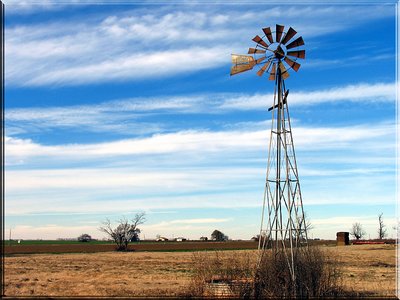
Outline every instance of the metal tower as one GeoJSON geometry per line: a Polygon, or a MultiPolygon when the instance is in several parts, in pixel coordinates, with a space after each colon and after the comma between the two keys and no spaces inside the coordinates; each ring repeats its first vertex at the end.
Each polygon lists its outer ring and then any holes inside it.
{"type": "Polygon", "coordinates": [[[265,35],[261,38],[258,34],[252,40],[257,43],[256,48],[249,48],[248,54],[253,56],[232,54],[232,61],[231,76],[249,70],[257,65],[261,66],[256,75],[262,76],[265,72],[269,73],[269,79],[275,82],[273,105],[267,110],[271,112],[272,118],[267,167],[259,240],[260,260],[266,249],[274,249],[271,251],[283,251],[286,256],[293,283],[296,277],[296,272],[294,264],[294,258],[299,247],[307,244],[307,232],[296,159],[291,127],[288,104],[289,90],[286,89],[284,80],[290,76],[288,70],[292,69],[297,72],[300,66],[296,59],[305,59],[305,50],[298,48],[305,44],[301,36],[289,43],[288,43],[297,33],[291,26],[286,33],[283,25],[276,25],[276,29],[273,33],[269,27],[262,29],[265,35]]]}

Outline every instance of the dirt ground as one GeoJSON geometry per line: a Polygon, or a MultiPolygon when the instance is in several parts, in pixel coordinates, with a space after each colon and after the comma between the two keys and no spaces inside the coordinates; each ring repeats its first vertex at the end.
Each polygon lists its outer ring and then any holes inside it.
{"type": "MultiPolygon", "coordinates": [[[[18,296],[180,296],[184,294],[190,281],[192,252],[128,252],[124,253],[108,252],[99,253],[69,254],[30,254],[9,256],[5,257],[5,295],[9,297],[18,296]]],[[[396,250],[395,245],[354,245],[338,247],[324,247],[330,254],[333,259],[337,258],[342,267],[344,284],[347,289],[357,292],[361,295],[380,296],[395,296],[396,274],[396,250]]],[[[235,250],[238,256],[242,251],[255,252],[255,250],[235,250]]]]}

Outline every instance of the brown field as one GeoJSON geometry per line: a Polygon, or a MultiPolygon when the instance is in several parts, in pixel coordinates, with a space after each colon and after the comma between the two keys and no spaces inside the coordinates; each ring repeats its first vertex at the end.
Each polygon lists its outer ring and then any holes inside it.
{"type": "MultiPolygon", "coordinates": [[[[238,241],[216,242],[195,242],[186,241],[184,242],[158,242],[150,243],[146,242],[142,243],[137,243],[128,245],[129,250],[134,251],[182,251],[205,250],[226,250],[233,249],[231,250],[248,249],[257,249],[259,243],[252,241],[238,241]]],[[[36,245],[28,244],[14,245],[5,247],[5,254],[15,254],[60,253],[83,253],[106,252],[115,250],[115,244],[92,244],[88,243],[72,244],[56,244],[42,244],[36,245]]]]}
{"type": "MultiPolygon", "coordinates": [[[[142,252],[138,251],[121,253],[113,252],[85,253],[50,254],[16,254],[5,257],[5,295],[9,297],[22,296],[168,296],[181,296],[185,294],[191,278],[191,263],[193,256],[193,252],[142,252]]],[[[338,247],[323,247],[332,258],[337,258],[341,266],[343,274],[343,283],[346,290],[358,293],[363,296],[374,296],[395,297],[396,278],[395,274],[396,264],[396,245],[353,245],[338,247]]],[[[256,250],[235,250],[235,255],[240,256],[244,251],[255,254],[256,250]]]]}

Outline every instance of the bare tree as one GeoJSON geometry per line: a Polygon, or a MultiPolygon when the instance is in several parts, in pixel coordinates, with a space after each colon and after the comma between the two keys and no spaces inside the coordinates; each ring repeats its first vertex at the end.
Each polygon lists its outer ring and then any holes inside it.
{"type": "Polygon", "coordinates": [[[352,224],[352,227],[350,231],[350,235],[354,237],[358,240],[365,236],[366,232],[365,231],[360,223],[357,222],[352,224]]]}
{"type": "MultiPolygon", "coordinates": [[[[304,218],[305,230],[308,232],[314,229],[314,225],[311,222],[306,212],[304,212],[304,218]]],[[[298,222],[299,224],[303,224],[303,217],[298,216],[300,217],[298,217],[298,222]]],[[[304,231],[304,228],[303,229],[304,231]]]]}
{"type": "Polygon", "coordinates": [[[305,211],[304,214],[302,216],[298,216],[297,218],[297,222],[299,226],[298,230],[293,230],[293,238],[296,239],[297,239],[297,235],[298,236],[300,240],[304,240],[306,237],[305,233],[307,232],[307,239],[310,232],[310,231],[314,229],[314,225],[311,222],[306,213],[305,211]]]}
{"type": "Polygon", "coordinates": [[[379,216],[378,214],[379,225],[378,234],[378,238],[380,239],[384,239],[387,235],[387,229],[385,228],[386,226],[383,222],[383,217],[382,219],[383,214],[382,212],[379,216]]]}
{"type": "Polygon", "coordinates": [[[141,232],[138,226],[142,224],[146,221],[144,212],[136,214],[131,220],[131,224],[126,218],[119,219],[119,225],[115,228],[113,228],[109,219],[106,219],[103,223],[102,221],[103,226],[98,229],[107,234],[117,245],[117,251],[126,251],[128,247],[128,243],[138,238],[138,234],[141,232]]]}

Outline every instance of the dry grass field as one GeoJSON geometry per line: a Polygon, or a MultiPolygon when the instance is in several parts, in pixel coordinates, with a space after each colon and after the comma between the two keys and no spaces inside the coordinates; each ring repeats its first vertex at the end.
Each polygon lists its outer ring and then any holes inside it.
{"type": "MultiPolygon", "coordinates": [[[[99,253],[69,254],[21,254],[5,257],[5,293],[7,297],[20,296],[181,296],[185,294],[191,279],[191,263],[194,256],[192,252],[129,252],[123,253],[109,252],[99,253]]],[[[395,245],[354,245],[342,247],[323,247],[332,258],[336,258],[340,264],[343,272],[343,283],[346,290],[355,292],[362,296],[374,296],[395,297],[396,271],[396,250],[395,245]]],[[[245,251],[253,254],[256,250],[235,250],[235,255],[239,255],[245,251]]]]}
{"type": "Polygon", "coordinates": [[[352,290],[364,296],[373,296],[394,297],[396,294],[396,245],[353,245],[351,246],[334,247],[331,251],[332,255],[336,255],[342,267],[342,275],[344,287],[348,290],[352,290]]]}

